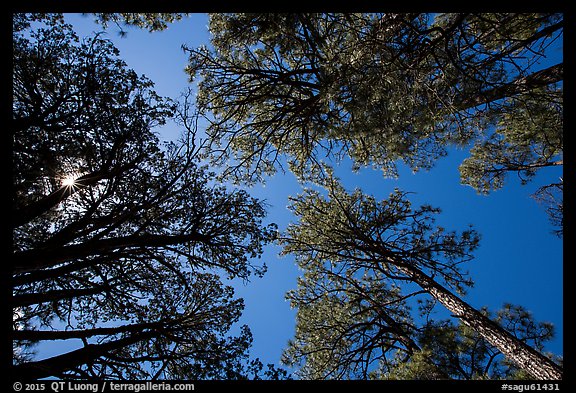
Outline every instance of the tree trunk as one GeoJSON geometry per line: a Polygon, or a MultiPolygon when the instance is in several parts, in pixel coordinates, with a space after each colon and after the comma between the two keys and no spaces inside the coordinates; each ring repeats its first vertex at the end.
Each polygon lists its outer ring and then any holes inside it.
{"type": "Polygon", "coordinates": [[[102,336],[113,335],[121,333],[137,333],[147,329],[153,329],[162,327],[164,323],[162,320],[157,322],[154,322],[131,324],[113,327],[101,328],[96,328],[80,330],[57,331],[47,330],[14,330],[12,333],[12,340],[33,341],[50,341],[59,340],[84,339],[96,336],[102,336]]]}
{"type": "Polygon", "coordinates": [[[156,235],[152,234],[132,235],[122,237],[103,239],[47,250],[43,249],[37,249],[15,253],[13,257],[13,274],[24,273],[39,269],[48,268],[67,261],[86,257],[99,255],[113,251],[122,248],[161,247],[171,245],[180,244],[192,241],[208,241],[209,237],[196,232],[179,235],[156,235]]]}
{"type": "Polygon", "coordinates": [[[50,358],[37,361],[24,363],[12,366],[10,375],[18,379],[36,379],[54,376],[58,377],[62,377],[63,373],[74,368],[82,365],[91,363],[98,358],[111,351],[125,347],[136,343],[140,341],[150,339],[155,334],[154,330],[136,334],[123,338],[101,344],[89,344],[82,348],[60,355],[50,358]]]}
{"type": "Polygon", "coordinates": [[[495,322],[491,320],[420,270],[415,266],[389,259],[390,262],[425,290],[464,323],[497,348],[509,359],[528,372],[534,377],[540,380],[557,380],[562,379],[562,368],[546,357],[525,343],[517,339],[495,322]]]}
{"type": "Polygon", "coordinates": [[[15,228],[25,224],[35,218],[46,212],[67,198],[81,189],[94,185],[101,180],[110,176],[109,174],[102,172],[96,172],[80,177],[70,186],[66,185],[61,187],[55,191],[39,200],[29,205],[19,209],[13,213],[12,227],[15,228]]]}
{"type": "Polygon", "coordinates": [[[460,102],[455,104],[457,110],[464,110],[471,109],[480,105],[487,104],[508,97],[524,93],[531,90],[549,85],[563,80],[563,63],[561,63],[533,73],[487,91],[478,93],[477,95],[469,97],[464,97],[460,102]]]}
{"type": "Polygon", "coordinates": [[[31,293],[12,296],[12,307],[22,307],[49,302],[54,302],[86,296],[94,295],[103,292],[112,287],[108,287],[101,285],[89,288],[79,289],[55,290],[39,293],[31,293]]]}

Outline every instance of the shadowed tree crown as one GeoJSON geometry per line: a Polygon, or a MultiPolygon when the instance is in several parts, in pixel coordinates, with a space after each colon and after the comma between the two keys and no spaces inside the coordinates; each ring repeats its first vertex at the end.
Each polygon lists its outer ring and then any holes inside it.
{"type": "Polygon", "coordinates": [[[236,328],[237,335],[230,335],[244,308],[242,299],[235,299],[233,288],[222,283],[220,275],[247,280],[253,275],[263,275],[266,265],[253,263],[262,253],[264,245],[276,237],[275,224],[264,225],[265,204],[240,190],[230,190],[213,181],[213,174],[199,162],[195,120],[186,101],[178,104],[155,94],[151,80],[139,76],[119,58],[117,49],[99,34],[80,40],[60,15],[15,14],[13,21],[13,175],[14,193],[12,201],[13,252],[12,257],[14,363],[11,374],[25,378],[204,379],[237,379],[286,376],[274,367],[265,372],[259,359],[250,359],[248,351],[253,338],[247,326],[236,328]],[[180,141],[160,144],[154,129],[170,120],[185,130],[180,141]],[[42,355],[45,343],[67,340],[73,347],[49,358],[35,356],[35,349],[42,355]]]}

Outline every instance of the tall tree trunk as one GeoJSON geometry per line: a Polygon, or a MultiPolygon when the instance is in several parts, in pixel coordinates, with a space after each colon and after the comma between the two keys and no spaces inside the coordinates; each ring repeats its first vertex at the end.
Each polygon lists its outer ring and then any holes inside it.
{"type": "Polygon", "coordinates": [[[520,77],[513,81],[483,92],[481,92],[474,96],[465,97],[455,105],[458,110],[464,110],[471,109],[480,105],[487,104],[507,97],[511,97],[531,90],[549,85],[563,80],[563,62],[539,71],[526,76],[520,77]]]}
{"type": "Polygon", "coordinates": [[[13,273],[17,274],[29,272],[54,266],[67,261],[78,259],[94,255],[105,254],[121,248],[161,247],[171,245],[180,244],[193,241],[201,241],[208,242],[210,237],[194,232],[192,233],[177,235],[156,235],[152,234],[132,235],[121,237],[102,239],[51,249],[36,249],[18,252],[13,255],[13,273]]]}
{"type": "Polygon", "coordinates": [[[27,223],[37,217],[46,212],[73,194],[82,189],[93,185],[101,180],[110,176],[109,174],[102,172],[95,172],[90,174],[82,176],[75,180],[74,185],[65,185],[50,194],[31,204],[16,210],[13,214],[12,227],[16,228],[27,223]]]}
{"type": "Polygon", "coordinates": [[[541,380],[557,380],[562,379],[562,368],[546,357],[525,343],[513,336],[495,322],[491,320],[413,265],[400,262],[391,258],[387,260],[409,277],[450,311],[464,323],[497,348],[509,359],[528,372],[534,377],[541,380]]]}
{"type": "Polygon", "coordinates": [[[140,341],[149,339],[157,333],[153,331],[144,332],[101,344],[89,344],[82,348],[60,355],[50,358],[37,361],[24,363],[12,366],[10,375],[17,378],[34,379],[44,378],[53,376],[62,377],[64,372],[86,364],[92,363],[93,361],[111,351],[123,348],[136,343],[140,341]]]}
{"type": "Polygon", "coordinates": [[[89,296],[98,294],[113,288],[113,286],[98,285],[90,288],[77,289],[55,290],[37,293],[29,293],[12,296],[12,307],[22,307],[49,302],[54,302],[72,299],[85,296],[89,296]]]}
{"type": "Polygon", "coordinates": [[[114,327],[96,328],[80,330],[57,331],[47,330],[14,330],[12,333],[12,339],[16,340],[31,341],[50,341],[59,340],[84,339],[96,336],[102,336],[113,335],[121,333],[131,333],[133,334],[144,331],[146,329],[153,329],[162,327],[166,323],[163,321],[159,321],[155,322],[139,323],[118,326],[114,327]]]}

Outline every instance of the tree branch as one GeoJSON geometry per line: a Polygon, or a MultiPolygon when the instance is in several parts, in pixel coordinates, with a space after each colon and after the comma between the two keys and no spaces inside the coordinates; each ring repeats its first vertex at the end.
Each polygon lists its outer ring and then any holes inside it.
{"type": "Polygon", "coordinates": [[[137,235],[131,235],[122,237],[110,238],[93,241],[89,241],[79,244],[71,245],[54,249],[35,249],[15,253],[13,257],[13,273],[23,273],[45,268],[51,267],[68,260],[81,258],[95,255],[99,255],[122,248],[138,248],[161,247],[195,241],[200,242],[209,243],[210,237],[194,232],[186,234],[178,235],[155,235],[151,234],[137,235]]]}

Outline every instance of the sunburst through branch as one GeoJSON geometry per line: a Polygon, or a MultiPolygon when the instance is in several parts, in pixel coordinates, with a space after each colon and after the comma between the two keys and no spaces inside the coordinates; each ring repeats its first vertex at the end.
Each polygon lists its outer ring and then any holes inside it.
{"type": "Polygon", "coordinates": [[[77,180],[80,176],[80,174],[76,173],[70,173],[62,178],[61,181],[61,185],[64,187],[74,187],[76,184],[77,180]]]}

